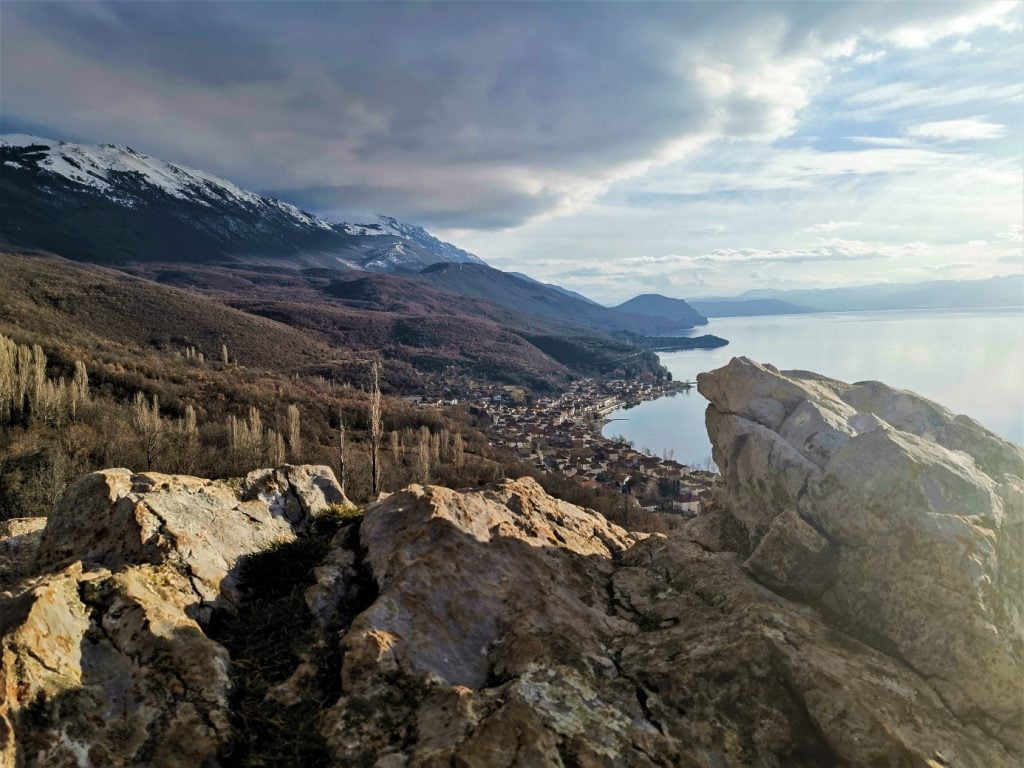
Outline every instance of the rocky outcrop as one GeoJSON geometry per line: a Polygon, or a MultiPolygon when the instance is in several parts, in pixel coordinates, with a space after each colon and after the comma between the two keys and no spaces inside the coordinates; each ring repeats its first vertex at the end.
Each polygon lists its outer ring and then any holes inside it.
{"type": "Polygon", "coordinates": [[[719,501],[747,533],[745,566],[760,582],[781,593],[820,606],[852,634],[901,660],[931,684],[957,718],[1019,751],[1022,746],[1022,682],[1024,678],[1024,451],[976,424],[918,396],[874,382],[848,384],[801,371],[786,372],[739,357],[725,367],[698,377],[699,390],[710,402],[706,421],[720,472],[719,501]]]}
{"type": "Polygon", "coordinates": [[[91,474],[71,486],[44,529],[37,557],[38,567],[51,568],[79,560],[117,569],[136,563],[171,564],[187,576],[199,599],[195,608],[204,610],[237,600],[237,580],[234,567],[239,557],[294,538],[312,516],[334,504],[349,505],[330,468],[311,466],[286,466],[252,472],[239,483],[113,469],[91,474]]]}
{"type": "Polygon", "coordinates": [[[0,589],[31,574],[42,531],[46,522],[46,517],[28,517],[26,518],[12,518],[0,522],[0,589]]]}
{"type": "Polygon", "coordinates": [[[243,557],[295,538],[314,515],[345,498],[326,467],[286,467],[252,474],[239,484],[116,469],[90,474],[72,486],[42,532],[33,567],[37,575],[0,595],[0,764],[34,766],[128,765],[197,766],[213,761],[229,739],[228,652],[206,635],[204,624],[214,607],[230,608],[238,597],[237,566],[243,557]]]}
{"type": "Polygon", "coordinates": [[[688,538],[628,533],[595,514],[551,499],[531,480],[525,479],[470,493],[414,486],[369,509],[361,527],[361,547],[380,589],[379,597],[339,638],[343,652],[340,698],[322,717],[322,731],[337,765],[603,766],[817,766],[830,765],[1011,766],[1014,760],[999,742],[960,722],[931,684],[896,658],[835,631],[814,608],[790,601],[750,580],[734,552],[716,552],[688,538]]]}
{"type": "Polygon", "coordinates": [[[298,467],[260,470],[235,483],[112,471],[90,476],[72,488],[41,536],[36,574],[0,597],[0,742],[4,758],[17,765],[237,765],[241,741],[257,752],[280,732],[297,748],[244,756],[246,764],[315,764],[380,768],[626,766],[740,767],[901,766],[928,768],[1011,768],[1022,758],[1014,727],[1022,636],[1020,594],[1005,591],[1019,575],[1018,449],[914,396],[739,361],[700,380],[710,400],[708,421],[722,475],[719,508],[660,533],[626,531],[595,512],[554,499],[528,477],[470,491],[415,485],[374,502],[360,519],[323,531],[321,513],[342,498],[327,469],[298,467]],[[240,708],[271,732],[239,740],[240,729],[255,728],[240,708]]]}

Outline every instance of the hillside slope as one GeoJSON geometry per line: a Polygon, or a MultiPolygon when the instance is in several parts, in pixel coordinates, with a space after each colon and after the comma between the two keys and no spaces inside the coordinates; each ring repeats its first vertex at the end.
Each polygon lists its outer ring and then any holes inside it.
{"type": "Polygon", "coordinates": [[[362,381],[366,359],[381,356],[387,363],[389,388],[410,392],[421,391],[434,378],[453,375],[546,390],[559,387],[569,376],[611,372],[628,354],[631,371],[662,372],[655,354],[636,356],[634,347],[601,335],[518,314],[506,308],[435,289],[410,277],[329,270],[303,270],[241,266],[137,265],[131,275],[119,270],[69,261],[49,254],[0,252],[0,287],[5,297],[0,310],[0,332],[49,345],[115,350],[119,359],[138,353],[176,353],[193,346],[209,359],[219,358],[223,343],[241,364],[281,373],[318,373],[340,381],[362,381]],[[547,338],[571,341],[568,353],[559,355],[560,346],[545,348],[547,338]]]}

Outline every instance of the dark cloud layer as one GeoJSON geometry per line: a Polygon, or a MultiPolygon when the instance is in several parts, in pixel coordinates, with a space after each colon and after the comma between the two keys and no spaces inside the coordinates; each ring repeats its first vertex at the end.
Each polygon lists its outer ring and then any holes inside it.
{"type": "Polygon", "coordinates": [[[49,126],[54,134],[131,144],[144,151],[202,167],[318,210],[383,209],[434,225],[483,229],[509,227],[586,195],[610,179],[682,151],[688,143],[729,137],[785,135],[802,103],[816,64],[853,33],[875,27],[879,35],[916,17],[965,13],[967,6],[797,4],[793,6],[725,4],[211,3],[158,2],[113,4],[4,3],[0,95],[6,126],[49,126]]]}

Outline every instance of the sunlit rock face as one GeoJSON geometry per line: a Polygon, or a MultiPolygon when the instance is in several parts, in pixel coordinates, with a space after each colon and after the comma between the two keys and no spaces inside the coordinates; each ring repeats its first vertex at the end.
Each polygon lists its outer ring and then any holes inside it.
{"type": "Polygon", "coordinates": [[[35,766],[129,765],[193,766],[210,764],[229,740],[229,658],[226,650],[207,636],[204,625],[216,605],[230,609],[237,597],[237,565],[243,557],[296,538],[313,515],[345,499],[329,467],[288,466],[254,473],[238,483],[115,469],[94,473],[73,484],[40,535],[37,524],[6,525],[16,534],[36,538],[19,546],[25,557],[20,571],[35,574],[0,593],[0,765],[35,766]]]}
{"type": "MultiPolygon", "coordinates": [[[[474,492],[414,486],[370,507],[361,528],[361,546],[381,592],[338,640],[343,648],[340,698],[325,713],[320,726],[337,765],[634,766],[1014,765],[1014,757],[999,741],[961,722],[930,683],[897,658],[834,629],[819,609],[790,600],[751,580],[739,556],[678,535],[628,533],[594,513],[548,497],[533,480],[525,479],[474,492]]],[[[820,558],[820,535],[810,536],[793,522],[789,536],[820,558]]],[[[779,580],[800,572],[800,568],[784,560],[774,565],[779,580]]]]}
{"type": "Polygon", "coordinates": [[[35,555],[47,519],[42,517],[22,517],[0,521],[0,589],[30,574],[33,567],[35,555]]]}
{"type": "Polygon", "coordinates": [[[722,478],[718,493],[721,506],[747,530],[746,567],[763,585],[819,606],[855,636],[897,657],[927,680],[961,721],[1020,749],[1024,628],[1024,510],[1022,506],[1024,452],[970,420],[916,395],[875,382],[848,384],[801,371],[783,371],[738,357],[724,367],[698,377],[699,390],[709,401],[707,425],[722,478]]]}

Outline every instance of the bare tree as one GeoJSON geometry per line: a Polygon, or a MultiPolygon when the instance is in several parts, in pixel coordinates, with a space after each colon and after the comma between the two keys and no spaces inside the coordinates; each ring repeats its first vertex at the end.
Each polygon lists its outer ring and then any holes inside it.
{"type": "Polygon", "coordinates": [[[136,392],[132,407],[132,423],[140,438],[145,458],[147,471],[153,469],[154,462],[163,442],[163,423],[159,411],[159,402],[156,393],[152,397],[152,401],[148,403],[143,392],[136,392]]]}
{"type": "Polygon", "coordinates": [[[432,443],[430,431],[425,425],[420,428],[418,447],[416,455],[417,465],[417,478],[421,484],[426,484],[430,482],[430,477],[432,449],[432,443]]]}
{"type": "Polygon", "coordinates": [[[0,335],[0,421],[6,422],[20,411],[20,407],[16,400],[17,384],[17,344],[6,336],[0,335]]]}
{"type": "Polygon", "coordinates": [[[285,441],[282,435],[275,430],[268,430],[266,439],[268,456],[272,465],[276,467],[285,463],[286,459],[285,441]]]}
{"type": "Polygon", "coordinates": [[[244,470],[251,469],[263,461],[264,451],[264,433],[260,411],[254,406],[250,406],[246,419],[241,419],[230,414],[227,419],[227,429],[229,444],[234,461],[242,463],[244,470]]]}
{"type": "Polygon", "coordinates": [[[371,494],[375,499],[381,489],[380,484],[381,467],[380,462],[380,451],[382,435],[382,405],[380,385],[380,367],[378,362],[374,361],[371,365],[371,387],[369,408],[371,439],[370,445],[371,457],[371,494]]]}
{"type": "Polygon", "coordinates": [[[338,431],[338,445],[339,449],[338,458],[338,481],[343,492],[345,491],[346,481],[346,447],[345,443],[346,437],[346,431],[343,411],[339,406],[338,413],[339,426],[338,431]]]}
{"type": "Polygon", "coordinates": [[[301,436],[300,413],[298,408],[293,403],[287,407],[287,445],[292,461],[297,461],[301,453],[301,436]]]}
{"type": "Polygon", "coordinates": [[[70,394],[70,407],[72,419],[76,418],[79,406],[87,403],[89,399],[88,378],[87,370],[85,364],[81,361],[76,360],[74,363],[74,373],[72,378],[70,394]]]}
{"type": "Polygon", "coordinates": [[[453,436],[452,447],[452,459],[455,466],[460,468],[464,463],[464,442],[461,433],[457,433],[453,436]]]}

